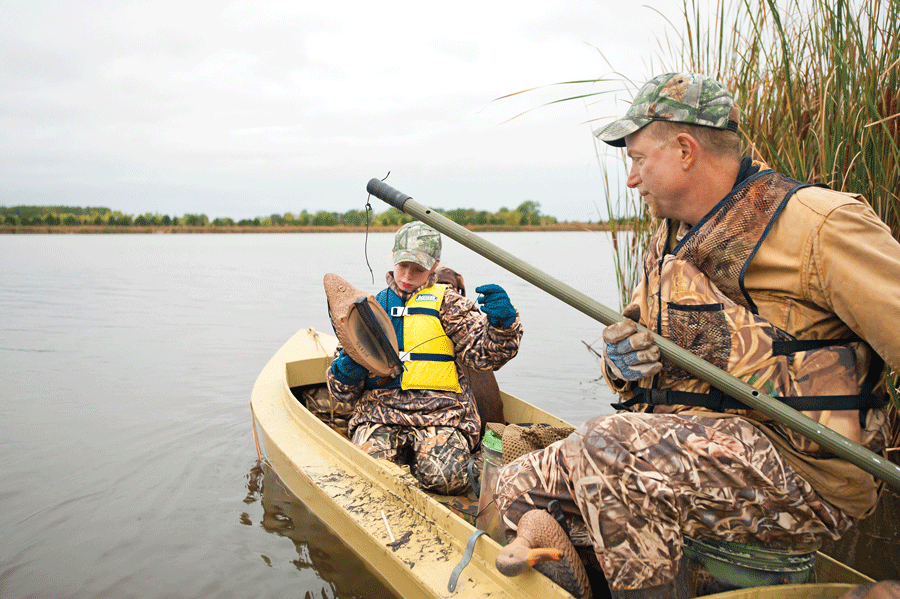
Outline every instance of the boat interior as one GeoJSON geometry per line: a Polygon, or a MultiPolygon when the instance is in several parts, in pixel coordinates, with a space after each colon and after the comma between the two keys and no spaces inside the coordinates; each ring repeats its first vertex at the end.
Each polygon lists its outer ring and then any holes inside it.
{"type": "MultiPolygon", "coordinates": [[[[761,561],[734,559],[741,551],[729,553],[727,548],[694,542],[686,552],[693,560],[692,567],[691,596],[695,597],[744,587],[748,578],[759,577],[761,569],[773,567],[779,571],[779,562],[791,561],[790,567],[781,574],[766,573],[768,584],[797,584],[816,582],[860,584],[874,580],[821,552],[805,556],[791,556],[791,560],[779,555],[762,556],[761,561]]],[[[345,407],[336,406],[324,383],[324,373],[330,360],[322,356],[286,363],[286,383],[297,402],[311,412],[326,426],[337,432],[347,440],[347,422],[350,415],[345,407]]],[[[471,486],[465,495],[451,496],[428,494],[471,525],[478,528],[479,497],[471,486]]],[[[550,419],[552,425],[569,426],[567,423],[539,410],[539,414],[527,410],[536,408],[503,392],[505,413],[512,422],[532,423],[550,419]]],[[[398,477],[406,477],[408,484],[415,486],[416,482],[407,466],[398,466],[394,471],[398,477]]],[[[598,567],[592,575],[595,579],[603,576],[598,567]]],[[[586,557],[589,562],[593,554],[592,550],[586,557]]],[[[505,540],[494,538],[503,545],[505,540]]]]}

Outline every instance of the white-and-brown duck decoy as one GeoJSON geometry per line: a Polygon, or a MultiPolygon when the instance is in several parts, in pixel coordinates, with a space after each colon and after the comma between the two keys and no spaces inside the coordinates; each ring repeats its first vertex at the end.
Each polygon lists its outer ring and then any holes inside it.
{"type": "Polygon", "coordinates": [[[506,576],[517,576],[532,567],[558,584],[578,599],[592,599],[592,594],[587,573],[573,545],[565,532],[559,524],[547,511],[536,509],[526,512],[519,521],[516,538],[501,550],[496,560],[496,569],[506,576]]]}

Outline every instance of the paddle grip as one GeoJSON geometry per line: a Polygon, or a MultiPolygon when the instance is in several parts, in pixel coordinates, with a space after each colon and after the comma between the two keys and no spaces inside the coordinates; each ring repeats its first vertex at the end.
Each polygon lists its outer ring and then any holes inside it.
{"type": "Polygon", "coordinates": [[[368,183],[366,187],[368,193],[380,199],[386,203],[402,211],[406,200],[411,199],[411,197],[397,190],[376,178],[372,178],[368,183]]]}

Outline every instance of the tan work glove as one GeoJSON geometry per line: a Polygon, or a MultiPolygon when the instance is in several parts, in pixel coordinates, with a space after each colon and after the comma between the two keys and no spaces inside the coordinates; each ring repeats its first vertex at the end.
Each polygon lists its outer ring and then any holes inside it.
{"type": "Polygon", "coordinates": [[[660,349],[655,343],[652,335],[649,331],[637,332],[637,324],[632,320],[626,319],[605,328],[602,337],[606,343],[603,354],[610,371],[616,378],[623,380],[634,381],[654,375],[662,370],[660,349]]]}

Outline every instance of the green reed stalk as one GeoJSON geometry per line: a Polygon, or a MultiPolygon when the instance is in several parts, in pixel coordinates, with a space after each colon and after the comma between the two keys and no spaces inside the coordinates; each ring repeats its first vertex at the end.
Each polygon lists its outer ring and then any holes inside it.
{"type": "Polygon", "coordinates": [[[634,190],[624,187],[619,180],[611,188],[608,163],[605,158],[612,154],[615,162],[624,165],[627,173],[627,158],[624,150],[604,148],[604,155],[598,157],[603,175],[606,212],[609,216],[608,222],[613,249],[616,280],[619,290],[620,308],[623,309],[630,301],[636,284],[642,271],[642,253],[658,223],[650,217],[638,193],[634,190]]]}

